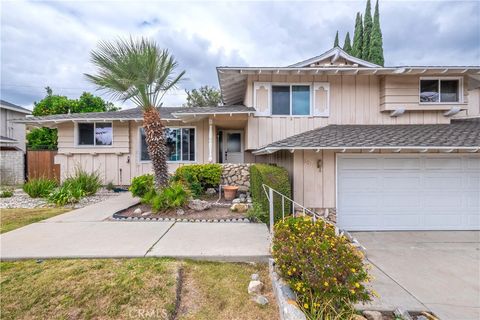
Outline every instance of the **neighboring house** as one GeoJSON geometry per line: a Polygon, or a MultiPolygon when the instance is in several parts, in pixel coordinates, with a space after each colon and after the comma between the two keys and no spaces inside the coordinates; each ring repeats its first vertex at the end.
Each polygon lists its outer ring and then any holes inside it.
{"type": "Polygon", "coordinates": [[[25,163],[24,154],[26,150],[25,135],[25,124],[21,123],[12,122],[11,119],[18,119],[24,117],[29,114],[32,114],[30,110],[24,108],[3,100],[0,100],[0,184],[20,184],[24,182],[24,161],[25,163]]]}
{"type": "MultiPolygon", "coordinates": [[[[161,115],[167,128],[167,140],[170,171],[185,163],[265,162],[283,166],[289,171],[293,182],[294,200],[318,211],[336,211],[339,227],[351,230],[459,230],[480,229],[480,107],[469,105],[468,84],[472,76],[478,77],[480,67],[381,67],[351,56],[337,47],[319,56],[285,67],[218,67],[217,72],[225,106],[206,108],[161,108],[161,115]]],[[[56,158],[64,177],[80,164],[89,170],[99,170],[107,183],[128,184],[132,177],[152,171],[142,130],[142,115],[139,109],[115,112],[61,115],[29,118],[25,123],[58,127],[58,154],[56,158]]]]}

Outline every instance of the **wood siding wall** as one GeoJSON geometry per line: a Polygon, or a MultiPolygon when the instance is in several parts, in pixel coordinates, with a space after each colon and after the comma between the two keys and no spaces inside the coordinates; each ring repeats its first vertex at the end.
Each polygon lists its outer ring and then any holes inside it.
{"type": "Polygon", "coordinates": [[[330,82],[330,115],[326,117],[284,117],[250,116],[246,131],[246,149],[256,149],[277,140],[283,139],[289,136],[331,124],[426,124],[449,123],[450,119],[446,117],[440,111],[410,111],[399,117],[390,117],[389,112],[380,112],[380,77],[363,75],[357,76],[310,76],[297,75],[251,75],[248,79],[247,90],[245,96],[245,105],[253,107],[253,84],[258,81],[265,82],[283,82],[287,83],[318,82],[330,82]]]}
{"type": "MultiPolygon", "coordinates": [[[[74,173],[76,167],[80,167],[88,171],[97,171],[105,184],[111,182],[117,185],[128,185],[133,177],[152,172],[151,163],[140,161],[139,146],[140,146],[139,129],[143,123],[133,121],[125,122],[113,121],[113,128],[114,135],[112,147],[97,147],[81,148],[75,147],[74,140],[74,132],[75,128],[72,122],[59,125],[59,153],[55,157],[55,162],[60,166],[61,180],[74,173]],[[117,134],[121,135],[117,138],[117,134]]],[[[177,127],[196,127],[196,163],[204,163],[208,162],[208,118],[192,125],[188,125],[178,122],[171,122],[165,123],[166,126],[177,127]]],[[[168,163],[169,172],[173,172],[183,163],[168,163]]]]}
{"type": "Polygon", "coordinates": [[[118,121],[113,121],[112,124],[113,140],[111,146],[98,146],[94,147],[88,146],[76,146],[76,123],[70,122],[62,123],[58,125],[58,147],[59,153],[85,154],[92,153],[90,154],[99,153],[107,154],[118,153],[129,153],[129,121],[122,122],[118,121]]]}
{"type": "MultiPolygon", "coordinates": [[[[420,76],[385,76],[380,78],[380,110],[385,111],[394,110],[400,108],[405,108],[405,110],[417,110],[421,109],[426,110],[448,110],[460,104],[419,104],[420,84],[420,76]]],[[[463,82],[463,102],[461,105],[466,108],[468,101],[468,87],[467,78],[465,78],[463,82]]]]}

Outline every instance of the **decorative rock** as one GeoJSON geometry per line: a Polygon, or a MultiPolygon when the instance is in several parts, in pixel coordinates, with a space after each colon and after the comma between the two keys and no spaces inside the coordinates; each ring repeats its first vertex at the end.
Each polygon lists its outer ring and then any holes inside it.
{"type": "Polygon", "coordinates": [[[257,280],[251,280],[248,286],[248,293],[251,294],[260,294],[263,288],[263,283],[257,280]]]}
{"type": "Polygon", "coordinates": [[[242,202],[240,198],[236,198],[232,200],[232,204],[241,203],[242,202]]]}
{"type": "Polygon", "coordinates": [[[255,273],[251,275],[251,280],[254,281],[259,281],[260,278],[259,274],[255,273]]]}
{"type": "Polygon", "coordinates": [[[184,210],[180,208],[181,209],[177,209],[176,212],[177,215],[184,215],[185,213],[185,211],[184,210]]]}
{"type": "Polygon", "coordinates": [[[145,212],[144,212],[140,215],[143,216],[147,216],[151,214],[151,211],[147,211],[145,212]]]}
{"type": "Polygon", "coordinates": [[[203,211],[208,209],[211,207],[211,203],[207,201],[205,201],[198,199],[193,199],[189,201],[188,206],[191,209],[195,211],[203,211]]]}
{"type": "Polygon", "coordinates": [[[366,310],[364,311],[363,312],[363,316],[367,318],[369,320],[382,320],[383,318],[382,314],[381,313],[377,311],[372,311],[366,310]]]}
{"type": "Polygon", "coordinates": [[[268,300],[265,296],[261,295],[256,295],[258,296],[255,296],[253,300],[258,304],[262,305],[263,306],[267,304],[268,304],[269,301],[268,300]]]}
{"type": "Polygon", "coordinates": [[[245,200],[247,198],[246,194],[243,193],[239,195],[239,199],[241,200],[245,200]]]}
{"type": "Polygon", "coordinates": [[[353,314],[352,320],[367,320],[366,318],[361,315],[355,314],[354,316],[353,314]]]}
{"type": "Polygon", "coordinates": [[[244,222],[249,223],[250,221],[248,218],[244,218],[243,220],[244,222]]]}
{"type": "Polygon", "coordinates": [[[206,188],[208,189],[204,192],[208,195],[213,195],[217,193],[215,189],[213,188],[206,188]]]}
{"type": "Polygon", "coordinates": [[[142,214],[142,210],[140,208],[136,208],[133,213],[136,214],[142,214]]]}
{"type": "Polygon", "coordinates": [[[247,211],[248,209],[248,205],[243,203],[234,203],[230,208],[231,211],[242,213],[247,211]]]}
{"type": "Polygon", "coordinates": [[[430,319],[423,315],[419,315],[421,316],[417,316],[416,319],[417,320],[428,320],[430,319]]]}
{"type": "Polygon", "coordinates": [[[202,219],[201,222],[207,222],[207,220],[206,219],[202,219]]]}

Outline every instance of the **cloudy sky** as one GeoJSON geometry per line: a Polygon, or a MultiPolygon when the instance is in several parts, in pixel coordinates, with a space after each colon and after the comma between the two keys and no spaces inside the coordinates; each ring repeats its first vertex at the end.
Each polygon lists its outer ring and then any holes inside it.
{"type": "MultiPolygon", "coordinates": [[[[339,29],[342,45],[344,34],[348,31],[353,32],[355,13],[364,11],[365,1],[309,1],[216,2],[196,1],[192,2],[128,1],[1,1],[1,99],[31,108],[34,101],[40,100],[45,94],[44,87],[51,86],[55,93],[77,98],[83,91],[95,91],[94,87],[85,80],[83,74],[95,72],[89,61],[89,54],[99,41],[131,36],[147,36],[172,52],[179,63],[180,69],[187,72],[180,89],[166,96],[165,104],[169,106],[181,105],[185,99],[184,90],[206,85],[218,86],[215,66],[284,66],[320,54],[332,47],[335,31],[339,29]]],[[[386,65],[480,65],[480,1],[396,1],[380,0],[380,8],[386,65]]]]}

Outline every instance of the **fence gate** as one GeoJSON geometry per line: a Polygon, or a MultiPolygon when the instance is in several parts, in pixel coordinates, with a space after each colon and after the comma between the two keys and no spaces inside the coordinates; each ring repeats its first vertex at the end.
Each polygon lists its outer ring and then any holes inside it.
{"type": "Polygon", "coordinates": [[[27,175],[28,180],[42,177],[45,178],[54,179],[60,182],[60,165],[54,163],[54,158],[58,151],[44,150],[39,151],[35,151],[27,150],[27,175]]]}

